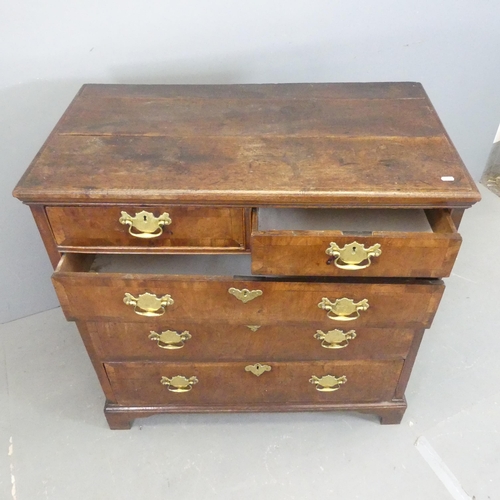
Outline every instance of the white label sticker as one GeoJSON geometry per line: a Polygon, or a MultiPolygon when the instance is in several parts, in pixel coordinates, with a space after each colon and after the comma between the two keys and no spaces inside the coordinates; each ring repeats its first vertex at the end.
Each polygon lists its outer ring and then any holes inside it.
{"type": "Polygon", "coordinates": [[[494,144],[498,142],[500,142],[500,125],[497,131],[496,135],[493,142],[494,144]]]}
{"type": "Polygon", "coordinates": [[[453,176],[443,176],[442,175],[441,180],[447,182],[451,182],[455,180],[453,176]]]}

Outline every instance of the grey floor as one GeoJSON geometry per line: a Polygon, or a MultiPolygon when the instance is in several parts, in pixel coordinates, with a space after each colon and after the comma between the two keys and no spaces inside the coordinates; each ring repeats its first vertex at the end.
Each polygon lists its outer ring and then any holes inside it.
{"type": "Polygon", "coordinates": [[[103,396],[74,324],[66,323],[59,308],[0,326],[0,499],[28,500],[129,499],[343,499],[500,499],[500,331],[500,268],[497,257],[500,244],[500,199],[483,188],[483,201],[467,212],[462,225],[463,247],[431,330],[426,333],[407,391],[409,407],[400,426],[380,426],[375,417],[344,413],[250,414],[218,415],[164,415],[136,421],[131,431],[109,431],[102,413],[103,396]]]}

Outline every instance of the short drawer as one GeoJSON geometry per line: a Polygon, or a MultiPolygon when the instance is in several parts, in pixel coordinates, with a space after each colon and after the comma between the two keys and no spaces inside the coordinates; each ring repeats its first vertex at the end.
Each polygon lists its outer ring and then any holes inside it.
{"type": "Polygon", "coordinates": [[[461,237],[457,232],[449,212],[445,210],[429,210],[309,209],[260,209],[253,214],[251,242],[252,254],[252,273],[267,275],[320,276],[421,277],[444,277],[450,274],[461,244],[461,237]]]}
{"type": "Polygon", "coordinates": [[[234,208],[186,207],[178,206],[46,206],[46,212],[55,240],[60,250],[66,252],[84,251],[91,252],[121,251],[132,252],[169,252],[193,250],[199,251],[231,250],[238,251],[245,250],[245,209],[234,208]]]}
{"type": "Polygon", "coordinates": [[[379,361],[340,361],[283,363],[262,361],[258,362],[202,363],[106,363],[105,368],[117,403],[123,405],[168,405],[181,406],[277,403],[334,403],[390,401],[393,397],[403,365],[403,360],[379,361]]]}
{"type": "Polygon", "coordinates": [[[273,324],[245,325],[189,323],[160,320],[153,323],[87,322],[85,326],[99,352],[101,359],[110,361],[115,360],[200,361],[226,361],[246,359],[289,360],[298,360],[335,359],[339,360],[405,358],[414,337],[414,331],[410,329],[378,328],[337,328],[325,322],[315,324],[285,323],[278,325],[273,324]]]}
{"type": "Polygon", "coordinates": [[[52,277],[63,309],[68,319],[134,322],[149,322],[153,318],[169,321],[205,322],[252,325],[286,322],[326,322],[339,328],[359,326],[376,327],[429,327],[444,289],[440,280],[408,280],[404,281],[344,279],[328,278],[311,282],[299,279],[253,279],[244,273],[250,265],[248,255],[163,256],[105,255],[95,259],[93,255],[65,254],[52,277]]]}

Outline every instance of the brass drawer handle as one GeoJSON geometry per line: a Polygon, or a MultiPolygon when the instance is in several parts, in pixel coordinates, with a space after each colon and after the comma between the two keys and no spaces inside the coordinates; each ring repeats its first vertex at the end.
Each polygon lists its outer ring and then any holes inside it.
{"type": "Polygon", "coordinates": [[[319,330],[314,334],[314,338],[321,340],[321,346],[325,348],[332,349],[338,349],[347,347],[349,343],[349,340],[356,338],[356,334],[355,330],[351,330],[347,332],[338,329],[334,329],[327,332],[326,333],[321,330],[319,330]]]}
{"type": "Polygon", "coordinates": [[[179,334],[179,333],[175,331],[168,330],[166,331],[162,331],[160,334],[154,331],[150,331],[149,339],[157,342],[158,347],[165,349],[179,349],[184,347],[186,341],[192,338],[189,332],[185,331],[179,334]]]}
{"type": "Polygon", "coordinates": [[[189,392],[194,384],[198,383],[198,379],[194,376],[187,378],[178,374],[177,376],[170,378],[162,376],[160,381],[162,385],[165,385],[169,391],[179,393],[189,392]]]}
{"type": "Polygon", "coordinates": [[[138,238],[149,239],[159,237],[163,232],[163,226],[171,224],[171,219],[168,213],[162,213],[159,217],[155,217],[153,213],[144,211],[137,213],[133,217],[123,210],[119,219],[120,224],[129,225],[129,234],[138,238]],[[139,232],[133,232],[134,227],[139,232]]]}
{"type": "Polygon", "coordinates": [[[351,299],[345,298],[337,299],[333,303],[327,298],[322,298],[321,302],[318,305],[318,307],[327,311],[328,318],[337,321],[352,321],[360,317],[360,311],[366,311],[369,307],[368,300],[364,299],[357,303],[356,303],[351,299]]]}
{"type": "Polygon", "coordinates": [[[166,307],[172,305],[174,301],[169,294],[159,297],[155,295],[147,292],[135,297],[129,293],[125,293],[123,301],[126,305],[134,306],[134,312],[139,315],[151,317],[155,317],[163,315],[166,307]]]}
{"type": "Polygon", "coordinates": [[[264,293],[260,290],[252,290],[244,289],[240,290],[232,287],[228,289],[228,292],[242,302],[246,303],[262,295],[264,293]]]}
{"type": "MultiPolygon", "coordinates": [[[[355,241],[353,243],[347,244],[341,249],[335,242],[330,242],[330,247],[324,252],[328,255],[335,258],[334,263],[336,267],[346,270],[361,270],[371,266],[371,258],[380,256],[382,252],[380,243],[377,243],[366,249],[363,244],[360,244],[355,241]],[[365,265],[360,265],[361,263],[366,261],[365,265]]],[[[331,259],[328,259],[327,264],[331,264],[331,259]]]]}
{"type": "Polygon", "coordinates": [[[266,372],[272,371],[271,370],[271,366],[264,364],[257,363],[253,365],[249,365],[245,367],[245,371],[250,372],[259,377],[261,375],[266,372]]]}
{"type": "Polygon", "coordinates": [[[342,384],[346,384],[347,380],[346,376],[336,377],[332,375],[326,375],[320,378],[313,375],[309,381],[311,383],[315,385],[316,390],[323,392],[332,392],[338,390],[342,384]]]}

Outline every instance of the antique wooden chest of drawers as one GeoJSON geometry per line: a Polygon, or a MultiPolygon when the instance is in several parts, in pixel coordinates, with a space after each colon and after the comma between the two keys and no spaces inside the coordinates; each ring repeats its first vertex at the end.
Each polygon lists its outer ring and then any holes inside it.
{"type": "Polygon", "coordinates": [[[66,317],[77,324],[106,396],[105,412],[110,428],[129,428],[135,418],[167,412],[352,410],[380,415],[382,423],[399,423],[406,407],[404,393],[424,330],[430,327],[444,289],[442,279],[450,274],[462,240],[457,229],[464,210],[479,200],[478,193],[420,84],[414,83],[347,84],[213,85],[201,86],[84,85],[17,186],[13,194],[30,206],[55,271],[52,279],[66,317]]]}

